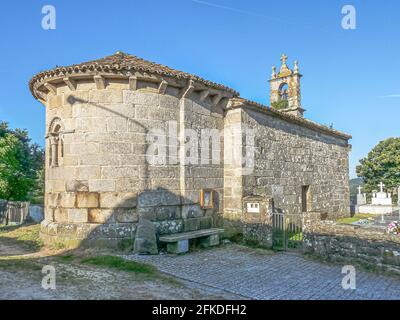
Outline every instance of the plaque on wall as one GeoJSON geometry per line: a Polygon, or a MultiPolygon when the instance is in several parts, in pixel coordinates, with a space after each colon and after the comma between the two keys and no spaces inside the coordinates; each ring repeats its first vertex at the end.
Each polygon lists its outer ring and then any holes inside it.
{"type": "Polygon", "coordinates": [[[247,212],[250,213],[260,213],[260,204],[257,202],[248,202],[247,205],[247,212]]]}

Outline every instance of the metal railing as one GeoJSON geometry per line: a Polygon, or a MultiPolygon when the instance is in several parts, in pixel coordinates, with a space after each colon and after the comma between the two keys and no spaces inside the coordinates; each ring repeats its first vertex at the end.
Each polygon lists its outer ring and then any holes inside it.
{"type": "Polygon", "coordinates": [[[294,214],[276,213],[272,213],[273,248],[276,250],[280,250],[285,251],[289,249],[301,249],[303,241],[303,214],[294,214]]]}

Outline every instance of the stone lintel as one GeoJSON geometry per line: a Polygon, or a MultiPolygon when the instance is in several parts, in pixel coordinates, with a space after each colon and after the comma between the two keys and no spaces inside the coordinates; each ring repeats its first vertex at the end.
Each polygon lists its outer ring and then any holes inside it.
{"type": "Polygon", "coordinates": [[[93,78],[96,85],[96,88],[99,90],[105,89],[106,85],[104,77],[100,75],[95,75],[93,78]]]}

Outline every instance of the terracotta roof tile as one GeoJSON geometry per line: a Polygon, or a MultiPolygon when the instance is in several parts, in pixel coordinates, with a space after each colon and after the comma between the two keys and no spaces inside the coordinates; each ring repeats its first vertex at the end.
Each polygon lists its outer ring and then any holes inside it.
{"type": "Polygon", "coordinates": [[[31,79],[29,84],[31,92],[34,96],[33,87],[34,83],[39,80],[45,78],[71,74],[79,72],[93,71],[104,72],[115,72],[119,73],[125,71],[140,71],[147,72],[164,76],[168,76],[180,79],[191,79],[202,83],[213,88],[225,90],[234,93],[232,94],[238,97],[239,93],[232,89],[223,85],[206,80],[198,76],[173,69],[164,65],[145,60],[136,56],[117,51],[117,53],[100,59],[86,62],[65,67],[59,67],[46,71],[40,72],[31,79]]]}

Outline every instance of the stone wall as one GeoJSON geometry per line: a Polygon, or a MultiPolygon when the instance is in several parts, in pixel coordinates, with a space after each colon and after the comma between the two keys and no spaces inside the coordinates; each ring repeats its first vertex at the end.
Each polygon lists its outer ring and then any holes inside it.
{"type": "Polygon", "coordinates": [[[400,238],[396,236],[387,234],[382,230],[349,225],[345,225],[330,221],[320,221],[315,217],[306,221],[304,232],[304,253],[318,256],[328,261],[346,264],[360,265],[372,270],[378,270],[400,275],[400,238]]]}
{"type": "Polygon", "coordinates": [[[350,204],[349,193],[349,167],[348,158],[349,148],[347,140],[313,130],[251,109],[243,109],[242,122],[244,127],[255,129],[255,147],[254,170],[243,176],[243,196],[255,195],[262,195],[274,199],[275,208],[283,210],[290,214],[302,213],[301,202],[302,186],[309,186],[310,193],[307,211],[324,211],[330,216],[348,216],[350,204]]]}
{"type": "Polygon", "coordinates": [[[45,220],[42,225],[42,235],[50,242],[66,242],[70,245],[76,245],[85,241],[110,244],[133,238],[139,218],[143,216],[155,222],[160,234],[188,231],[219,225],[223,208],[223,158],[222,153],[223,139],[219,138],[221,146],[217,150],[221,155],[221,162],[213,164],[209,153],[208,161],[185,163],[186,148],[171,149],[165,145],[186,141],[185,130],[194,129],[199,138],[198,153],[203,152],[200,137],[202,129],[223,129],[223,105],[226,101],[219,99],[216,104],[213,95],[199,97],[203,90],[191,92],[190,98],[181,96],[185,89],[169,86],[161,93],[156,83],[144,80],[137,81],[135,90],[131,89],[128,79],[106,79],[105,87],[99,88],[94,80],[80,78],[75,81],[75,91],[61,81],[47,96],[46,109],[46,175],[45,220]],[[200,209],[199,200],[200,191],[203,187],[213,189],[216,203],[213,209],[200,209]],[[160,149],[148,152],[153,143],[163,139],[167,155],[165,161],[158,159],[160,149]],[[57,164],[52,160],[57,156],[57,164]]]}
{"type": "MultiPolygon", "coordinates": [[[[274,204],[274,210],[291,214],[302,214],[302,186],[309,186],[308,205],[307,210],[324,212],[330,217],[349,216],[350,212],[349,181],[349,168],[348,155],[350,148],[346,139],[324,133],[291,122],[255,109],[248,105],[242,107],[228,109],[225,118],[225,129],[235,126],[230,142],[226,144],[224,151],[225,155],[232,152],[240,156],[234,162],[224,164],[224,212],[225,226],[229,229],[236,228],[237,232],[259,240],[265,245],[271,243],[271,221],[270,216],[260,216],[258,220],[248,221],[245,207],[243,202],[246,197],[259,196],[260,202],[272,200],[274,204]],[[246,136],[253,129],[254,139],[253,145],[249,145],[246,136]],[[254,149],[254,158],[245,159],[245,153],[254,149]]],[[[225,136],[229,134],[228,129],[225,136]]]]}

